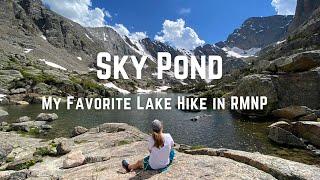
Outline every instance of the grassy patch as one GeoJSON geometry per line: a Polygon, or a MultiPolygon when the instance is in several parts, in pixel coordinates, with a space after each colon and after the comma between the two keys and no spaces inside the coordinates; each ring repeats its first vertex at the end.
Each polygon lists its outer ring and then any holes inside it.
{"type": "Polygon", "coordinates": [[[194,145],[196,146],[190,146],[192,147],[189,149],[194,150],[205,148],[207,147],[203,145],[194,145]]]}
{"type": "Polygon", "coordinates": [[[71,81],[76,84],[80,84],[84,89],[91,90],[102,90],[105,88],[102,85],[98,84],[95,80],[86,78],[81,78],[73,76],[73,77],[70,78],[71,81]]]}
{"type": "Polygon", "coordinates": [[[36,156],[49,156],[54,155],[54,151],[53,153],[51,149],[50,148],[50,147],[40,147],[35,149],[37,150],[34,152],[35,157],[36,156]]]}
{"type": "Polygon", "coordinates": [[[37,136],[41,133],[40,132],[39,128],[35,127],[31,127],[29,131],[28,132],[24,131],[17,131],[18,135],[19,133],[21,137],[25,137],[32,136],[32,137],[37,136]]]}
{"type": "Polygon", "coordinates": [[[40,159],[33,159],[31,160],[30,160],[24,163],[20,164],[16,166],[16,170],[28,169],[32,166],[36,164],[38,162],[42,162],[42,160],[40,159]]]}
{"type": "Polygon", "coordinates": [[[33,155],[36,156],[56,156],[56,150],[57,144],[53,142],[51,142],[47,145],[49,146],[39,147],[37,147],[36,150],[33,155]]]}
{"type": "Polygon", "coordinates": [[[7,163],[13,162],[15,158],[13,157],[7,157],[6,162],[7,163]]]}
{"type": "Polygon", "coordinates": [[[49,143],[49,145],[50,147],[55,148],[57,147],[57,144],[52,141],[49,143]]]}

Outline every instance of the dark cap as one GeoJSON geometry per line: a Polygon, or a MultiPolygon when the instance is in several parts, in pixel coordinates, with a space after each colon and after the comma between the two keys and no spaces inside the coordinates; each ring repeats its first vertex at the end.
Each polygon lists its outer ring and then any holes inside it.
{"type": "Polygon", "coordinates": [[[160,121],[156,119],[152,122],[152,130],[155,132],[160,132],[161,128],[162,130],[162,125],[161,121],[160,121]]]}

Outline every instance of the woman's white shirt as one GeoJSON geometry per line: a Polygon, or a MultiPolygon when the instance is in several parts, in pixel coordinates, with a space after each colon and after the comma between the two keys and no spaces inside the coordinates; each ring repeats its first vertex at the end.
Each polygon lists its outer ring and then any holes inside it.
{"type": "Polygon", "coordinates": [[[170,134],[168,133],[163,133],[164,142],[164,146],[160,148],[155,147],[154,145],[154,141],[152,137],[149,137],[148,142],[148,148],[150,152],[149,163],[152,169],[158,169],[165,168],[170,162],[169,155],[170,157],[170,152],[174,145],[174,142],[170,134]]]}

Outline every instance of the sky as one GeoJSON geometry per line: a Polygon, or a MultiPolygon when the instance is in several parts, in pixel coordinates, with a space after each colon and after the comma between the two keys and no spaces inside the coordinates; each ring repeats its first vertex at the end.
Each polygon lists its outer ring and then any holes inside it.
{"type": "Polygon", "coordinates": [[[269,16],[278,14],[281,15],[294,15],[296,4],[296,0],[160,0],[64,0],[42,0],[50,9],[84,26],[94,27],[111,26],[122,35],[138,40],[146,37],[170,44],[178,48],[193,49],[193,48],[206,43],[212,44],[221,41],[226,40],[227,36],[243,23],[247,18],[252,17],[269,16]]]}

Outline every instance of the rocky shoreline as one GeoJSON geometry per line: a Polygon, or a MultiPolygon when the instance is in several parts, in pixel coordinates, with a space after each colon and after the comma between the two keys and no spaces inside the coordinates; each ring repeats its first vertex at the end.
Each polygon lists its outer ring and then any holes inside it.
{"type": "Polygon", "coordinates": [[[123,170],[120,163],[122,159],[127,159],[131,162],[142,158],[148,154],[146,147],[146,140],[147,135],[135,128],[126,124],[120,123],[106,123],[95,128],[87,129],[76,127],[72,138],[58,138],[47,141],[22,135],[15,132],[0,132],[1,138],[0,142],[1,164],[0,179],[108,179],[144,179],[148,178],[155,179],[185,179],[196,178],[213,179],[217,178],[224,179],[313,179],[320,179],[320,168],[312,165],[308,165],[258,153],[252,153],[241,151],[225,149],[197,148],[181,145],[176,145],[177,156],[173,164],[167,172],[161,173],[153,171],[138,171],[127,173],[123,170]]]}

